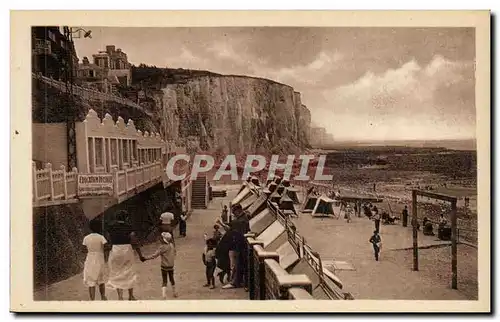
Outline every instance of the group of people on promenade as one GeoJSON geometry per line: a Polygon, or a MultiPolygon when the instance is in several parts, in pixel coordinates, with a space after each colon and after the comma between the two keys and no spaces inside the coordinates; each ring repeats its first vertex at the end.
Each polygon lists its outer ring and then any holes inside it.
{"type": "MultiPolygon", "coordinates": [[[[95,300],[98,287],[101,300],[107,300],[106,293],[106,288],[116,289],[119,300],[124,300],[124,291],[128,291],[128,300],[135,301],[134,290],[138,282],[138,263],[161,257],[160,269],[162,280],[162,298],[167,300],[169,284],[174,298],[178,296],[175,280],[175,262],[177,253],[173,231],[174,215],[170,212],[163,213],[160,217],[160,221],[156,227],[159,231],[159,245],[155,252],[149,255],[143,254],[141,247],[142,243],[130,222],[132,216],[126,211],[119,211],[115,216],[115,220],[104,228],[103,223],[96,220],[89,222],[91,232],[83,240],[83,244],[87,249],[87,255],[84,266],[83,278],[84,284],[88,287],[90,300],[95,300]]],[[[247,249],[245,236],[250,230],[248,213],[242,209],[241,204],[233,205],[231,213],[225,205],[221,217],[216,220],[212,233],[204,236],[206,245],[202,254],[202,261],[205,266],[206,280],[205,287],[215,288],[215,270],[219,268],[218,277],[223,289],[246,287],[247,265],[247,249]]],[[[179,219],[179,236],[186,237],[186,215],[182,214],[179,219]]]]}
{"type": "Polygon", "coordinates": [[[232,216],[229,212],[229,209],[225,205],[222,211],[221,217],[217,219],[214,229],[211,235],[205,234],[206,247],[202,256],[203,262],[206,267],[206,287],[215,288],[215,269],[219,268],[218,278],[222,285],[226,279],[227,283],[221,287],[224,289],[229,289],[241,287],[247,287],[246,283],[247,269],[247,249],[245,235],[250,231],[248,214],[239,203],[232,207],[232,216]],[[221,226],[225,233],[220,231],[221,226]]]}
{"type": "MultiPolygon", "coordinates": [[[[158,231],[160,244],[156,251],[149,255],[143,255],[141,249],[141,242],[130,222],[131,216],[126,210],[117,211],[114,221],[104,229],[102,222],[94,220],[89,223],[91,232],[83,240],[83,244],[87,249],[87,255],[84,265],[83,279],[85,284],[89,289],[90,300],[95,300],[96,287],[99,288],[101,300],[107,300],[106,293],[106,287],[117,290],[118,300],[123,300],[124,289],[128,291],[128,300],[135,300],[134,289],[138,281],[138,263],[161,257],[160,269],[162,278],[162,297],[166,300],[168,283],[170,282],[173,297],[177,297],[174,274],[176,251],[175,242],[173,236],[173,227],[174,215],[170,212],[164,212],[160,217],[160,221],[156,227],[158,231]]],[[[186,237],[186,223],[187,217],[183,212],[179,219],[179,236],[186,237]]]]}

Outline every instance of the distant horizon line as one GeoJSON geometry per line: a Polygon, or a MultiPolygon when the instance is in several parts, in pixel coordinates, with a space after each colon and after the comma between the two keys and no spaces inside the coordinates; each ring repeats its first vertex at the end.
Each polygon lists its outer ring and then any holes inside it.
{"type": "Polygon", "coordinates": [[[349,142],[419,142],[426,141],[424,142],[446,141],[469,141],[476,140],[478,139],[474,137],[471,137],[467,138],[448,138],[442,139],[438,138],[428,139],[353,139],[333,139],[332,144],[336,143],[349,142]]]}

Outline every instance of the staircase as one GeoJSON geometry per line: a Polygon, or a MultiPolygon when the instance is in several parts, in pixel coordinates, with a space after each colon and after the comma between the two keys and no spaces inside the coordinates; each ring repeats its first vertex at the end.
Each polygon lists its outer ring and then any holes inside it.
{"type": "Polygon", "coordinates": [[[207,196],[208,190],[207,178],[204,176],[198,176],[198,178],[192,182],[192,208],[195,209],[206,209],[207,207],[207,200],[208,200],[207,196]]]}

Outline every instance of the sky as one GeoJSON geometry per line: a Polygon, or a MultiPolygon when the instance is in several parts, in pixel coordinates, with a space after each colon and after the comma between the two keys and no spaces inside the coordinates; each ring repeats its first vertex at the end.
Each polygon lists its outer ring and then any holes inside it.
{"type": "Polygon", "coordinates": [[[92,30],[92,38],[74,39],[79,59],[105,49],[105,45],[114,45],[127,53],[129,61],[136,65],[142,63],[164,67],[207,70],[223,74],[239,74],[266,78],[290,85],[301,94],[302,103],[310,109],[314,125],[322,126],[338,140],[419,140],[475,138],[476,128],[475,95],[475,45],[474,28],[305,28],[301,27],[191,28],[117,28],[83,27],[92,30]]]}

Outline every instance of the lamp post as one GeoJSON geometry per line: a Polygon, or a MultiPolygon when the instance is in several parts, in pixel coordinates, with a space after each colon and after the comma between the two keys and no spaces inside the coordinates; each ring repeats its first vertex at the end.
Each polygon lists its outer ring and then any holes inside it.
{"type": "Polygon", "coordinates": [[[73,38],[73,34],[79,32],[78,37],[74,38],[80,38],[80,31],[85,31],[83,38],[91,38],[91,31],[87,31],[82,28],[73,29],[72,27],[64,26],[63,28],[64,36],[67,41],[67,45],[65,49],[63,57],[64,61],[64,75],[66,87],[67,100],[66,105],[66,119],[67,139],[68,169],[72,169],[77,166],[76,145],[76,132],[75,128],[76,118],[76,108],[74,105],[73,86],[74,80],[74,65],[73,65],[75,53],[73,38]]]}

